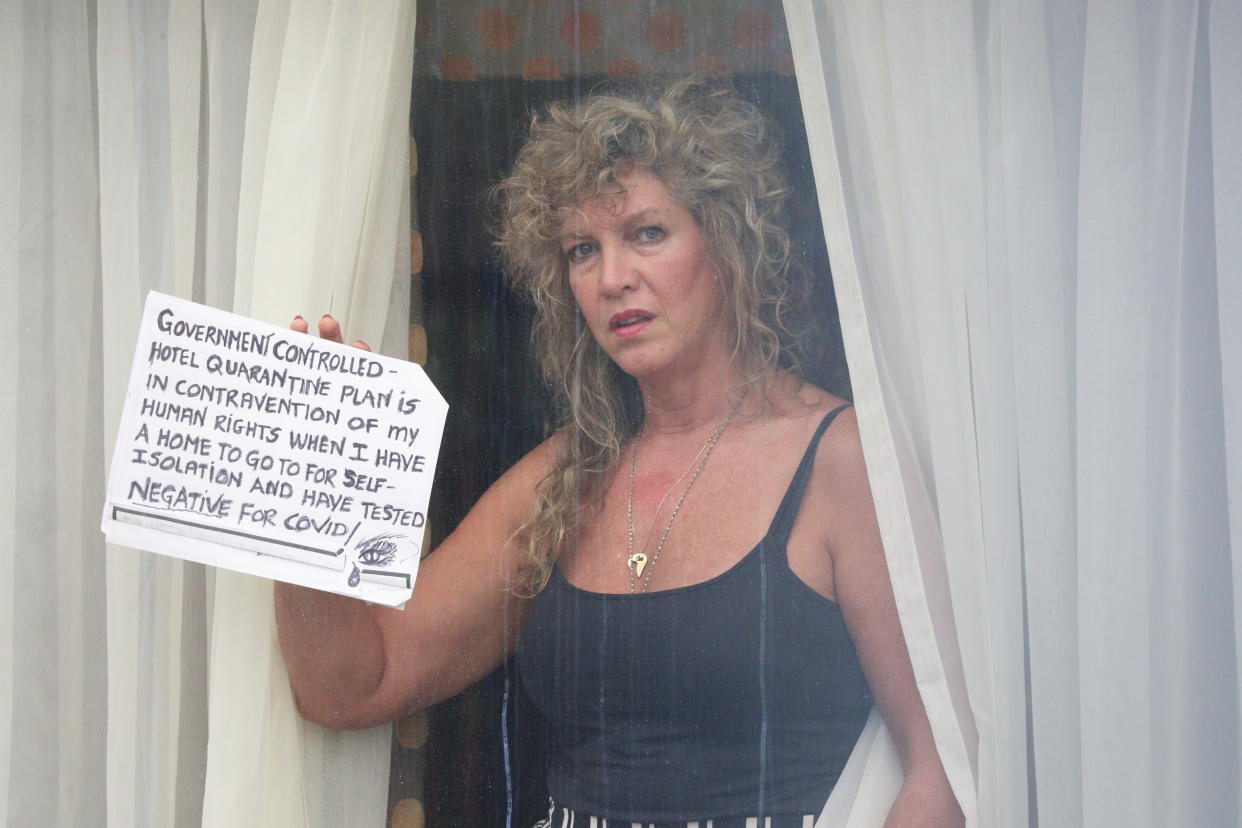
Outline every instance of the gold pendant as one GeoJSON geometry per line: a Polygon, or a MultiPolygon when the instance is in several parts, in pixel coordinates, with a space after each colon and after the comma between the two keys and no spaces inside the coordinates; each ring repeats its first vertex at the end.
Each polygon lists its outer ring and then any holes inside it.
{"type": "Polygon", "coordinates": [[[643,553],[639,552],[631,555],[628,559],[627,564],[630,569],[634,571],[635,577],[641,578],[644,568],[647,562],[647,556],[643,553]]]}

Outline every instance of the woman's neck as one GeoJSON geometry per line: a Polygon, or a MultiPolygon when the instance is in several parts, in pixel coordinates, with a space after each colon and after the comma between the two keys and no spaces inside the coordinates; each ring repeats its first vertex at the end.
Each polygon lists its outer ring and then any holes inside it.
{"type": "Polygon", "coordinates": [[[700,372],[663,382],[639,381],[645,411],[644,431],[650,434],[684,433],[697,430],[721,420],[740,402],[743,382],[732,370],[710,372],[700,372]]]}

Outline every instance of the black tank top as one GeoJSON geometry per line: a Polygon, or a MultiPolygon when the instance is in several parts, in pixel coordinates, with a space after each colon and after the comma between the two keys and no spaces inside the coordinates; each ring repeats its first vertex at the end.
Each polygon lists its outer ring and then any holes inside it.
{"type": "Polygon", "coordinates": [[[844,406],[829,413],[816,431],[765,537],[741,561],[717,577],[686,587],[633,595],[588,592],[569,584],[558,567],[533,603],[518,648],[518,666],[527,693],[552,724],[553,738],[548,775],[549,791],[557,803],[573,810],[612,819],[644,822],[819,813],[838,777],[871,710],[870,693],[837,604],[812,590],[790,570],[785,550],[822,434],[844,406]]]}

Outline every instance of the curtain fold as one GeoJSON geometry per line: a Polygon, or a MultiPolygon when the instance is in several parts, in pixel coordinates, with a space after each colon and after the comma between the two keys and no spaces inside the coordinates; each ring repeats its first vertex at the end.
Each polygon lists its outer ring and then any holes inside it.
{"type": "MultiPolygon", "coordinates": [[[[195,3],[181,0],[175,3],[99,3],[96,44],[100,209],[100,267],[103,341],[102,360],[104,456],[110,458],[144,296],[150,288],[194,298],[199,139],[199,98],[203,72],[197,58],[202,34],[195,3]]],[[[175,824],[178,790],[201,788],[201,781],[181,777],[180,756],[206,751],[205,721],[201,716],[181,724],[182,689],[203,683],[207,659],[201,642],[189,642],[183,651],[182,625],[191,606],[207,611],[201,596],[186,596],[184,583],[195,565],[109,546],[106,582],[108,682],[107,818],[110,824],[154,826],[175,824]]]]}
{"type": "MultiPolygon", "coordinates": [[[[1239,465],[1238,283],[1239,159],[1239,3],[1177,0],[910,4],[788,1],[786,6],[865,449],[902,619],[939,748],[970,825],[1235,824],[1238,818],[1238,583],[1239,465]]],[[[848,787],[833,793],[842,802],[858,798],[848,787]]]]}
{"type": "MultiPolygon", "coordinates": [[[[395,0],[370,5],[366,14],[352,14],[350,3],[298,4],[282,0],[258,4],[242,167],[233,306],[239,313],[280,324],[300,313],[313,320],[330,311],[352,336],[383,346],[390,311],[406,323],[409,304],[393,303],[394,259],[406,234],[401,218],[405,180],[414,19],[412,3],[395,0]]],[[[241,824],[377,825],[385,819],[391,727],[355,733],[330,733],[298,717],[276,640],[271,584],[234,573],[217,573],[213,623],[209,716],[211,727],[203,824],[225,826],[241,824]]]]}
{"type": "MultiPolygon", "coordinates": [[[[1215,233],[1218,310],[1225,443],[1224,454],[1227,471],[1229,526],[1232,553],[1233,623],[1236,668],[1235,680],[1242,687],[1242,328],[1236,322],[1242,318],[1242,235],[1228,232],[1215,233]]],[[[1242,141],[1242,54],[1237,47],[1242,41],[1242,0],[1215,0],[1205,12],[1210,62],[1211,147],[1213,175],[1213,194],[1217,228],[1242,228],[1242,161],[1236,152],[1242,141]]],[[[1222,784],[1235,790],[1242,790],[1242,776],[1223,779],[1222,784]]],[[[1235,761],[1238,772],[1242,774],[1242,760],[1235,761]]],[[[1242,719],[1242,710],[1234,718],[1242,719]]]]}
{"type": "Polygon", "coordinates": [[[0,3],[0,285],[5,391],[0,397],[0,824],[66,826],[98,823],[104,794],[104,717],[107,673],[104,656],[103,543],[96,524],[102,501],[104,425],[97,418],[102,396],[96,157],[92,59],[93,21],[86,5],[30,1],[0,3]]]}

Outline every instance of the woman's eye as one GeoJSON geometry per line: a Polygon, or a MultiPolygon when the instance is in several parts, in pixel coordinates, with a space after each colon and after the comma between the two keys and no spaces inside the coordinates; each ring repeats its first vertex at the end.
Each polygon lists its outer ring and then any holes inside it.
{"type": "Polygon", "coordinates": [[[665,232],[660,226],[646,226],[638,229],[635,234],[638,240],[642,242],[654,242],[659,241],[664,238],[665,232]]]}
{"type": "Polygon", "coordinates": [[[580,260],[590,255],[595,249],[595,244],[587,242],[582,242],[566,249],[565,253],[567,257],[571,262],[580,260]]]}

